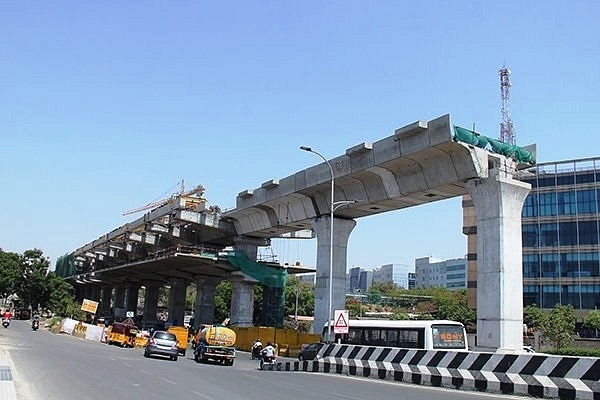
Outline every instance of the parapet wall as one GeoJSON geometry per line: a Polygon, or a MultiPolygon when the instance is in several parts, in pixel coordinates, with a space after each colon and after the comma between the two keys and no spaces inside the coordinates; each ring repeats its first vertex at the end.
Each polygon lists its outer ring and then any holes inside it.
{"type": "Polygon", "coordinates": [[[556,399],[600,399],[600,359],[588,357],[576,358],[537,354],[508,354],[453,351],[433,351],[331,344],[323,347],[314,361],[282,366],[283,370],[330,373],[456,389],[529,396],[556,399]]]}

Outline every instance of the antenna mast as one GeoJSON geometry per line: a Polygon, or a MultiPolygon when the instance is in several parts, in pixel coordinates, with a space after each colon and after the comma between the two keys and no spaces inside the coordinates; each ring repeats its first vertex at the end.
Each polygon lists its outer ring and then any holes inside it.
{"type": "Polygon", "coordinates": [[[504,66],[499,70],[501,95],[502,103],[502,107],[501,111],[502,115],[502,121],[500,124],[500,135],[499,140],[508,144],[515,145],[515,138],[513,129],[514,125],[510,116],[510,94],[509,90],[511,86],[510,79],[511,71],[504,66]]]}

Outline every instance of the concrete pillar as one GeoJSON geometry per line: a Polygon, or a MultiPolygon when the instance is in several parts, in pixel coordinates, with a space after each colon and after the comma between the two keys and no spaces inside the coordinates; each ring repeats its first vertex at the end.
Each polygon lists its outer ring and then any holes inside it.
{"type": "Polygon", "coordinates": [[[75,295],[75,299],[79,302],[82,303],[85,298],[85,290],[86,286],[82,284],[74,284],[75,295]]]}
{"type": "Polygon", "coordinates": [[[242,273],[237,271],[231,273],[232,291],[230,324],[233,326],[244,327],[249,327],[253,326],[254,298],[254,286],[257,282],[257,281],[242,273]]]}
{"type": "Polygon", "coordinates": [[[114,299],[113,303],[112,316],[114,317],[115,321],[119,322],[126,318],[126,311],[125,307],[126,297],[126,285],[120,284],[115,287],[114,299]]]}
{"type": "Polygon", "coordinates": [[[494,159],[494,168],[490,168],[490,176],[484,179],[467,182],[467,189],[473,200],[476,212],[477,240],[477,349],[484,351],[515,352],[523,349],[523,314],[522,245],[521,212],[524,201],[532,185],[512,179],[515,169],[514,160],[499,157],[494,159]]]}
{"type": "Polygon", "coordinates": [[[114,308],[124,308],[125,304],[126,287],[122,285],[120,285],[115,288],[114,308]]]}
{"type": "Polygon", "coordinates": [[[159,290],[162,285],[162,282],[154,281],[144,281],[145,289],[144,303],[143,316],[143,324],[156,322],[157,317],[159,294],[159,290]]]}
{"type": "Polygon", "coordinates": [[[84,287],[84,299],[93,300],[94,286],[95,285],[90,284],[86,284],[84,287]]]}
{"type": "Polygon", "coordinates": [[[112,303],[112,298],[113,286],[103,285],[102,287],[99,308],[99,316],[107,316],[109,313],[112,306],[111,301],[112,303]]]}
{"type": "Polygon", "coordinates": [[[101,286],[95,285],[92,286],[92,287],[90,299],[94,301],[99,302],[101,294],[101,286]]]}
{"type": "Polygon", "coordinates": [[[234,239],[234,246],[236,251],[242,251],[253,261],[257,261],[258,247],[261,246],[270,246],[270,239],[256,238],[251,238],[243,236],[239,236],[234,239]]]}
{"type": "Polygon", "coordinates": [[[222,278],[210,277],[198,277],[195,281],[197,292],[196,290],[196,295],[194,315],[194,331],[202,324],[214,324],[214,312],[215,302],[216,286],[221,282],[222,278]]]}
{"type": "Polygon", "coordinates": [[[135,316],[137,315],[137,311],[139,291],[141,285],[137,283],[131,283],[127,285],[126,290],[125,305],[126,311],[133,311],[135,316]]]}
{"type": "Polygon", "coordinates": [[[170,280],[171,287],[170,285],[168,311],[169,309],[168,323],[173,326],[183,326],[185,313],[186,299],[186,291],[188,283],[186,279],[182,278],[174,278],[170,280]]]}
{"type": "Polygon", "coordinates": [[[321,333],[325,324],[329,319],[333,319],[333,312],[337,309],[345,309],[345,300],[347,257],[347,245],[349,236],[356,224],[356,220],[334,219],[333,240],[333,275],[330,277],[330,231],[330,215],[325,215],[314,219],[313,228],[317,237],[317,255],[314,318],[314,333],[321,333]],[[329,298],[330,278],[332,282],[332,305],[331,314],[329,317],[329,298]]]}

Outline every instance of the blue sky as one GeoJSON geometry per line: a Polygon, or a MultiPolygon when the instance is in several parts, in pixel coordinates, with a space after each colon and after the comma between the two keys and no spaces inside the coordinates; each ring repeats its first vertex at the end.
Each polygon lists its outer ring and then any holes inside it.
{"type": "MultiPolygon", "coordinates": [[[[398,127],[450,113],[453,123],[498,137],[501,109],[498,69],[505,64],[512,70],[511,111],[518,145],[537,144],[539,162],[600,156],[597,121],[600,110],[600,52],[598,48],[600,3],[589,1],[483,1],[299,1],[168,1],[87,2],[82,1],[4,1],[0,6],[0,249],[19,252],[39,247],[54,265],[55,259],[141,215],[122,216],[121,212],[173,194],[183,178],[188,189],[202,183],[209,204],[233,209],[237,193],[273,178],[282,178],[322,161],[297,147],[309,145],[330,159],[344,153],[347,148],[389,136],[398,127]]],[[[348,265],[369,268],[387,263],[413,264],[417,257],[458,258],[467,253],[459,198],[359,220],[349,240],[348,265]]],[[[262,254],[275,253],[280,261],[315,265],[316,241],[277,242],[262,254]]]]}

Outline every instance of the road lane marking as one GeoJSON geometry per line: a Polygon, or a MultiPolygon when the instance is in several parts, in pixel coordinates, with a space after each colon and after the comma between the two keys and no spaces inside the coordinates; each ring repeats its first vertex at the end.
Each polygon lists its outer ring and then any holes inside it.
{"type": "Polygon", "coordinates": [[[360,400],[364,399],[361,397],[357,397],[344,394],[336,392],[331,392],[329,393],[333,395],[336,397],[342,397],[350,399],[360,400]]]}
{"type": "Polygon", "coordinates": [[[170,380],[165,378],[162,378],[162,380],[166,382],[171,384],[176,385],[176,382],[170,380]]]}
{"type": "Polygon", "coordinates": [[[196,395],[208,400],[213,400],[215,399],[211,397],[195,391],[192,391],[193,394],[197,394],[196,395]]]}

